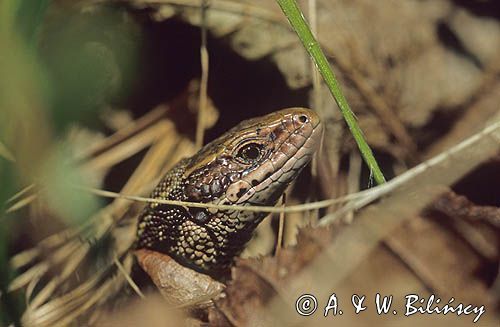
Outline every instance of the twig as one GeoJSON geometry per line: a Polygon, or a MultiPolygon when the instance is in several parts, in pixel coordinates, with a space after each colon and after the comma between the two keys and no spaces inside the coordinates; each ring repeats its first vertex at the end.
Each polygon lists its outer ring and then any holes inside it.
{"type": "Polygon", "coordinates": [[[11,197],[6,201],[6,203],[10,203],[21,197],[30,191],[35,187],[35,184],[32,184],[24,188],[20,191],[11,197]]]}
{"type": "Polygon", "coordinates": [[[15,211],[19,210],[24,207],[28,205],[34,201],[38,196],[38,194],[33,194],[21,199],[21,200],[15,203],[6,210],[5,213],[11,213],[15,211]]]}
{"type": "MultiPolygon", "coordinates": [[[[278,234],[276,247],[275,256],[278,257],[281,251],[283,242],[283,233],[285,221],[285,212],[281,212],[279,218],[278,234]]],[[[282,200],[281,200],[283,209],[286,205],[286,193],[283,193],[282,200]]]]}
{"type": "Polygon", "coordinates": [[[201,78],[199,96],[199,104],[197,124],[196,133],[196,146],[198,149],[202,147],[203,143],[205,123],[205,114],[207,106],[207,91],[209,68],[209,56],[207,48],[207,18],[208,0],[202,0],[202,6],[200,7],[201,17],[201,44],[200,49],[201,71],[201,78]]]}
{"type": "MultiPolygon", "coordinates": [[[[321,84],[320,75],[313,62],[311,60],[310,67],[312,76],[313,86],[313,95],[312,108],[317,111],[318,109],[322,107],[321,84]]],[[[317,0],[309,0],[308,2],[309,6],[308,11],[312,34],[318,39],[317,22],[317,0]]],[[[314,153],[311,164],[311,174],[312,180],[317,180],[318,172],[318,161],[321,149],[321,145],[317,152],[314,153]]],[[[310,191],[308,195],[307,202],[309,202],[313,200],[317,200],[317,190],[314,184],[312,182],[310,185],[310,191]]],[[[316,209],[315,211],[310,212],[310,221],[313,221],[315,224],[319,219],[319,213],[316,209]]]]}
{"type": "MultiPolygon", "coordinates": [[[[249,3],[240,3],[235,1],[221,0],[217,0],[210,4],[211,9],[227,13],[230,13],[243,16],[248,16],[270,22],[283,24],[284,20],[281,15],[270,10],[265,9],[257,5],[253,5],[249,3]]],[[[165,5],[169,5],[181,7],[196,8],[200,8],[200,0],[161,0],[153,1],[148,1],[148,5],[152,6],[165,5]]],[[[120,2],[124,0],[119,0],[116,2],[120,2]]],[[[129,0],[125,1],[129,3],[129,0]]],[[[103,0],[99,0],[98,2],[103,0]]]]}
{"type": "Polygon", "coordinates": [[[407,266],[413,273],[425,286],[428,290],[436,292],[441,296],[445,296],[449,295],[446,289],[442,288],[442,282],[436,279],[433,271],[415,254],[413,250],[406,247],[395,237],[390,235],[384,239],[385,246],[407,266]]]}
{"type": "Polygon", "coordinates": [[[464,196],[462,196],[450,191],[442,196],[433,204],[432,208],[450,217],[465,219],[471,221],[480,221],[478,220],[486,221],[493,225],[493,226],[500,227],[500,208],[492,206],[480,206],[473,203],[464,196]]]}
{"type": "Polygon", "coordinates": [[[256,211],[260,212],[277,213],[285,212],[287,213],[294,212],[298,212],[323,208],[339,203],[350,201],[359,198],[368,196],[373,190],[373,189],[349,195],[336,199],[331,199],[298,205],[283,207],[244,205],[226,205],[210,203],[204,203],[184,201],[168,200],[159,199],[136,196],[128,195],[82,186],[76,186],[74,187],[103,197],[114,198],[118,198],[131,201],[150,203],[155,203],[179,206],[202,208],[214,208],[222,210],[256,211]]]}
{"type": "Polygon", "coordinates": [[[146,297],[144,295],[138,286],[133,280],[130,275],[125,269],[116,256],[114,259],[115,266],[116,265],[134,291],[143,299],[146,297]]]}
{"type": "Polygon", "coordinates": [[[319,222],[320,225],[328,225],[349,211],[358,209],[404,185],[412,181],[422,183],[422,179],[421,175],[432,167],[441,165],[445,165],[448,161],[453,160],[453,169],[447,168],[440,169],[441,175],[437,176],[433,181],[437,183],[441,180],[455,180],[463,175],[463,170],[467,171],[481,162],[487,159],[500,148],[500,119],[487,126],[481,131],[477,133],[446,151],[416,166],[397,177],[387,183],[372,189],[372,193],[365,197],[361,197],[357,200],[350,203],[340,210],[324,217],[319,222]],[[461,155],[460,159],[453,158],[461,155]],[[481,148],[480,152],[476,151],[481,148]],[[418,181],[416,177],[420,177],[418,181]]]}

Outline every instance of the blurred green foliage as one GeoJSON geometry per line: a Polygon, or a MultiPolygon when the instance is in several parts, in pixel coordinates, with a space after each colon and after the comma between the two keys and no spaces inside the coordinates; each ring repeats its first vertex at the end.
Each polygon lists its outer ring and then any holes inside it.
{"type": "Polygon", "coordinates": [[[133,79],[141,31],[124,10],[112,7],[103,7],[88,13],[66,6],[60,6],[48,0],[1,0],[0,8],[0,142],[5,151],[0,151],[0,220],[0,325],[18,323],[23,307],[20,295],[7,293],[8,284],[14,275],[7,265],[11,254],[20,250],[9,246],[16,238],[15,231],[27,223],[26,217],[13,217],[5,215],[6,201],[23,187],[34,183],[42,190],[42,194],[50,208],[60,219],[69,224],[83,223],[101,204],[95,197],[77,190],[74,185],[84,185],[87,178],[71,159],[72,147],[65,142],[65,134],[72,125],[98,126],[100,111],[126,92],[133,79]],[[11,153],[16,161],[9,160],[6,154],[11,153]]]}
{"type": "MultiPolygon", "coordinates": [[[[17,109],[22,110],[27,105],[22,96],[23,87],[32,74],[25,74],[28,76],[20,76],[16,71],[16,67],[20,67],[20,71],[28,71],[33,66],[30,57],[30,47],[34,47],[33,39],[40,22],[48,5],[48,0],[42,0],[34,2],[29,0],[18,1],[14,0],[4,0],[0,5],[0,45],[3,54],[0,59],[0,121],[0,141],[8,150],[16,136],[12,133],[16,128],[11,124],[12,112],[17,109]],[[26,11],[26,15],[21,16],[21,9],[26,11]],[[28,21],[29,25],[22,22],[28,21]]],[[[17,184],[15,163],[4,157],[0,157],[0,201],[1,205],[0,217],[1,221],[0,226],[0,290],[1,294],[0,309],[0,324],[6,324],[14,323],[19,326],[19,317],[23,308],[20,295],[16,296],[7,292],[9,281],[13,278],[13,273],[9,268],[9,243],[12,237],[11,232],[13,225],[11,220],[5,218],[5,204],[7,200],[13,194],[17,184]]]]}
{"type": "Polygon", "coordinates": [[[92,126],[96,125],[99,110],[109,102],[126,93],[134,75],[134,69],[137,58],[137,48],[139,37],[139,30],[123,11],[104,7],[87,15],[78,12],[56,11],[45,25],[40,47],[40,57],[48,72],[48,76],[52,84],[52,103],[51,119],[54,123],[54,128],[57,133],[62,133],[71,122],[77,122],[92,126]]]}

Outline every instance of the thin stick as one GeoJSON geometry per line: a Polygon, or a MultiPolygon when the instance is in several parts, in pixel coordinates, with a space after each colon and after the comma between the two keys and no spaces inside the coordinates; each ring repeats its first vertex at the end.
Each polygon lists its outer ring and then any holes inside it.
{"type": "MultiPolygon", "coordinates": [[[[318,71],[315,67],[314,62],[311,61],[310,64],[311,72],[312,76],[313,86],[312,108],[317,111],[321,108],[322,104],[321,89],[321,83],[320,76],[318,71]]],[[[309,0],[308,3],[309,7],[308,9],[309,19],[311,27],[312,32],[315,37],[318,37],[317,26],[317,0],[309,0]]],[[[311,164],[311,174],[312,180],[317,180],[318,172],[318,160],[321,149],[321,146],[318,151],[314,153],[311,164]]],[[[310,192],[308,195],[308,202],[313,200],[317,200],[317,192],[315,187],[312,182],[310,185],[310,192]]],[[[318,210],[310,212],[309,220],[315,223],[319,220],[319,214],[318,210]]]]}
{"type": "Polygon", "coordinates": [[[21,197],[27,193],[35,187],[35,184],[30,184],[30,185],[24,188],[20,191],[18,192],[6,201],[6,203],[10,203],[21,197]]]}
{"type": "Polygon", "coordinates": [[[38,196],[38,194],[33,194],[21,199],[21,200],[15,203],[6,210],[5,213],[11,213],[20,209],[28,205],[34,201],[38,196]]]}
{"type": "Polygon", "coordinates": [[[199,104],[197,124],[196,133],[196,145],[198,149],[202,147],[204,138],[205,114],[207,106],[207,91],[209,68],[209,56],[207,48],[207,33],[206,18],[208,6],[208,0],[202,0],[201,13],[201,44],[200,49],[201,71],[201,77],[199,99],[199,104]]]}
{"type": "Polygon", "coordinates": [[[116,256],[114,259],[115,266],[116,265],[134,291],[143,299],[146,297],[144,295],[138,286],[133,280],[129,274],[125,269],[116,256]]]}
{"type": "Polygon", "coordinates": [[[118,198],[133,201],[164,204],[178,206],[202,208],[214,208],[222,210],[252,211],[273,213],[288,212],[298,212],[323,208],[330,206],[337,203],[341,203],[368,196],[374,190],[367,190],[358,193],[352,194],[336,199],[331,199],[309,203],[298,205],[282,207],[243,205],[226,205],[210,203],[203,203],[184,201],[167,200],[128,195],[124,195],[119,193],[81,186],[76,186],[74,187],[103,197],[114,198],[118,198]]]}
{"type": "MultiPolygon", "coordinates": [[[[275,255],[278,258],[281,251],[283,242],[283,233],[285,221],[285,213],[284,211],[280,213],[278,231],[277,241],[275,255]]],[[[282,204],[282,208],[285,208],[286,204],[286,194],[285,192],[282,196],[282,201],[281,199],[282,204]]]]}
{"type": "MultiPolygon", "coordinates": [[[[320,77],[319,73],[315,66],[314,62],[311,61],[311,69],[313,85],[313,103],[315,107],[319,107],[322,101],[321,96],[320,88],[321,84],[320,77]]],[[[316,0],[309,0],[308,3],[309,6],[308,11],[311,30],[314,36],[318,39],[317,22],[317,4],[316,0]]]]}
{"type": "MultiPolygon", "coordinates": [[[[352,194],[347,195],[336,199],[331,199],[298,205],[285,207],[230,205],[222,205],[211,203],[201,203],[182,201],[166,200],[127,195],[93,188],[78,186],[73,186],[80,189],[100,196],[112,198],[120,198],[132,201],[146,202],[189,207],[208,208],[214,208],[224,210],[257,211],[273,213],[286,212],[298,212],[329,207],[334,204],[357,200],[352,205],[348,205],[345,210],[357,209],[389,193],[395,189],[405,184],[410,182],[420,174],[433,167],[444,163],[455,155],[467,149],[477,145],[478,142],[484,138],[491,138],[493,142],[497,145],[500,140],[500,136],[495,134],[500,130],[500,121],[496,121],[490,125],[486,126],[483,130],[458,144],[452,148],[414,167],[403,174],[386,183],[375,188],[352,194]]],[[[320,225],[328,225],[334,220],[336,215],[328,215],[318,223],[320,225]]]]}

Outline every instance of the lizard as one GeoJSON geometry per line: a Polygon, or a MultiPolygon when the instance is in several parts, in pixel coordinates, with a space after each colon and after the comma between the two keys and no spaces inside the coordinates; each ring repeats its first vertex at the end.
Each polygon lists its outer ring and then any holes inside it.
{"type": "MultiPolygon", "coordinates": [[[[311,159],[320,141],[322,126],[317,114],[310,110],[299,108],[291,108],[244,121],[205,146],[191,158],[183,159],[167,173],[150,196],[155,199],[189,201],[226,205],[230,204],[247,205],[275,205],[288,185],[292,182],[311,159]]],[[[137,238],[137,248],[149,249],[170,255],[183,265],[217,278],[223,275],[232,264],[234,258],[240,254],[252,236],[254,230],[267,214],[260,212],[195,208],[190,208],[152,203],[146,206],[138,219],[137,238]]]]}

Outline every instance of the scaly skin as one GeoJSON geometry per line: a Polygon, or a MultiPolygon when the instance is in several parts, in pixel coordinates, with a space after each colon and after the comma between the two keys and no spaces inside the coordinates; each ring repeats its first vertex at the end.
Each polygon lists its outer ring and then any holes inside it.
{"type": "MultiPolygon", "coordinates": [[[[152,197],[158,199],[188,201],[221,204],[258,205],[274,205],[287,187],[298,175],[301,170],[310,160],[319,143],[322,127],[317,115],[308,109],[292,108],[279,111],[265,116],[244,121],[214,141],[206,145],[193,157],[182,160],[168,172],[152,193],[152,197]]],[[[234,257],[241,253],[256,227],[267,214],[258,212],[191,208],[152,203],[145,208],[139,218],[137,237],[137,247],[158,251],[169,255],[182,264],[204,273],[214,276],[220,276],[232,263],[234,257]]]]}

